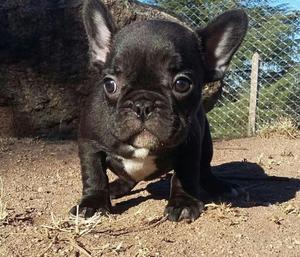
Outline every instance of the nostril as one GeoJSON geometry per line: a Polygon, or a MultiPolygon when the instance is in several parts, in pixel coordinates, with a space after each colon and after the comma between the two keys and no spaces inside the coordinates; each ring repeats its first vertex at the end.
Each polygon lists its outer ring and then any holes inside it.
{"type": "Polygon", "coordinates": [[[142,108],[140,106],[136,106],[136,111],[135,109],[136,114],[140,117],[142,114],[142,108]]]}
{"type": "Polygon", "coordinates": [[[142,108],[143,109],[140,103],[136,103],[134,106],[134,110],[138,117],[139,115],[139,118],[142,114],[143,112],[142,108]]]}
{"type": "Polygon", "coordinates": [[[134,103],[131,101],[129,100],[125,102],[123,106],[124,108],[128,108],[133,109],[134,107],[134,103]]]}
{"type": "Polygon", "coordinates": [[[152,112],[153,110],[153,107],[150,105],[146,106],[145,105],[144,113],[147,118],[152,112]]]}

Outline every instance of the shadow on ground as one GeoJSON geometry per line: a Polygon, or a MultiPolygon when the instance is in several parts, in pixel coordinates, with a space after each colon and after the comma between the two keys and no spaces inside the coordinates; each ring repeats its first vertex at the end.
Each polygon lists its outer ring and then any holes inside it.
{"type": "MultiPolygon", "coordinates": [[[[206,203],[213,201],[224,201],[232,203],[233,206],[247,208],[255,206],[267,206],[271,204],[286,202],[295,197],[296,193],[300,190],[300,180],[295,178],[272,176],[268,176],[262,167],[255,163],[245,162],[231,162],[213,167],[213,173],[220,178],[239,185],[245,189],[246,193],[235,199],[218,199],[212,198],[204,192],[202,192],[202,200],[206,203]]],[[[139,196],[116,204],[114,208],[114,213],[121,213],[149,199],[158,199],[156,200],[168,199],[170,186],[170,179],[171,175],[170,174],[147,185],[145,189],[134,190],[129,194],[136,194],[144,190],[146,190],[151,194],[147,196],[139,196]]]]}

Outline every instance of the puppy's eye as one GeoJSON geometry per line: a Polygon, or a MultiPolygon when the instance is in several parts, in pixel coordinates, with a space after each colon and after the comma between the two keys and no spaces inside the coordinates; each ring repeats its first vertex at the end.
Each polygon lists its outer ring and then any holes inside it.
{"type": "Polygon", "coordinates": [[[185,77],[180,77],[179,79],[178,77],[174,83],[173,89],[177,92],[180,93],[184,93],[188,92],[191,88],[192,87],[192,83],[191,80],[185,77]]]}
{"type": "Polygon", "coordinates": [[[104,82],[104,88],[107,94],[112,94],[116,93],[117,89],[117,85],[115,81],[114,80],[110,78],[105,78],[103,84],[104,82]]]}

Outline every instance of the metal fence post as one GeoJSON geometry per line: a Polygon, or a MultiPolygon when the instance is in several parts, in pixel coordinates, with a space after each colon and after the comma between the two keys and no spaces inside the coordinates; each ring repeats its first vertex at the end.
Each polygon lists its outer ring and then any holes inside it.
{"type": "Polygon", "coordinates": [[[258,87],[258,83],[259,63],[259,55],[257,52],[253,54],[252,59],[251,78],[250,98],[249,108],[249,112],[248,131],[248,136],[251,136],[255,134],[256,130],[256,125],[255,127],[256,121],[257,99],[258,87]]]}

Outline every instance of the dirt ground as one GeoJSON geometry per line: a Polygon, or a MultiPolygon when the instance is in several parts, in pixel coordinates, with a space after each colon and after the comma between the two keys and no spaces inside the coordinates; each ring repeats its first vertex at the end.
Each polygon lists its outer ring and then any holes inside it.
{"type": "Polygon", "coordinates": [[[131,195],[113,201],[113,214],[85,222],[81,220],[70,220],[68,214],[70,207],[75,204],[80,197],[81,187],[79,160],[77,156],[77,147],[75,142],[51,142],[29,139],[0,139],[0,175],[2,179],[3,189],[0,200],[0,257],[35,256],[41,257],[52,256],[169,256],[260,256],[283,256],[287,257],[300,256],[300,139],[264,138],[249,138],[215,142],[214,171],[218,175],[242,185],[248,193],[237,199],[212,199],[203,192],[206,209],[199,219],[189,224],[185,222],[173,223],[166,220],[163,216],[163,211],[167,201],[169,184],[168,177],[146,183],[141,183],[136,187],[131,195]]]}

